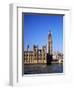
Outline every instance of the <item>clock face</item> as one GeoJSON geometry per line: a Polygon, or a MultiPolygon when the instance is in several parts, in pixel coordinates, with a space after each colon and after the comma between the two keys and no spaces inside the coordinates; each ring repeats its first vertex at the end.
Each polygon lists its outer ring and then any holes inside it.
{"type": "Polygon", "coordinates": [[[50,43],[52,40],[51,36],[48,40],[50,43]]]}

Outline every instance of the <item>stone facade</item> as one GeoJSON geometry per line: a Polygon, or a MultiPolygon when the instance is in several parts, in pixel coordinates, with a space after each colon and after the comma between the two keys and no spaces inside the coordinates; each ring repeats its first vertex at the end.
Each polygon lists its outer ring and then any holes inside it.
{"type": "Polygon", "coordinates": [[[33,49],[33,51],[29,51],[28,49],[28,51],[24,51],[24,62],[25,64],[29,64],[42,63],[47,63],[46,60],[46,56],[47,58],[46,54],[47,56],[46,51],[46,46],[43,46],[42,49],[39,49],[37,45],[36,47],[34,44],[33,49]]]}

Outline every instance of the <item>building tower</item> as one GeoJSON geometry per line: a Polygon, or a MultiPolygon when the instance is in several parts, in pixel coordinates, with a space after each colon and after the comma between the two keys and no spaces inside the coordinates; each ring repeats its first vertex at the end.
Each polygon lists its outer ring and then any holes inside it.
{"type": "Polygon", "coordinates": [[[52,55],[52,34],[53,33],[49,32],[48,37],[48,54],[51,55],[52,55]]]}

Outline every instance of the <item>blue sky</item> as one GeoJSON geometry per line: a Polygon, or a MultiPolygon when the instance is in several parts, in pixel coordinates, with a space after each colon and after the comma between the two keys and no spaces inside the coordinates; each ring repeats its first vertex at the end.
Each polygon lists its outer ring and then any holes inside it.
{"type": "Polygon", "coordinates": [[[24,21],[24,48],[28,48],[27,47],[28,44],[31,50],[33,46],[34,45],[38,45],[40,49],[42,46],[42,45],[46,45],[48,41],[48,32],[51,31],[52,32],[53,46],[53,51],[61,51],[62,53],[63,49],[63,16],[61,15],[45,15],[35,14],[29,13],[31,14],[24,14],[24,19],[23,17],[24,21]]]}

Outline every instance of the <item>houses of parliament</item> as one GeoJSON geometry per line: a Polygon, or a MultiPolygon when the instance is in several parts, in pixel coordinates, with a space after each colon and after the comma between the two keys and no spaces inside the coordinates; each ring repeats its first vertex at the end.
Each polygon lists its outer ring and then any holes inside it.
{"type": "Polygon", "coordinates": [[[52,59],[52,48],[53,50],[52,45],[52,34],[50,31],[48,34],[48,48],[46,44],[44,47],[43,45],[41,49],[39,48],[37,47],[39,46],[33,45],[33,49],[31,50],[29,50],[29,45],[27,46],[27,50],[24,51],[24,64],[47,64],[51,63],[52,59]]]}

